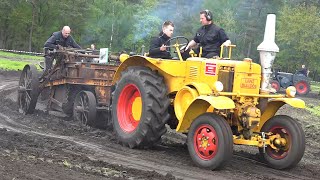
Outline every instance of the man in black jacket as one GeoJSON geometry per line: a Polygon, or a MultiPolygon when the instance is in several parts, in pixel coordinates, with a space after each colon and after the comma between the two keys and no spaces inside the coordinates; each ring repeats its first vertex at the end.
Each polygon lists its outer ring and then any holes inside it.
{"type": "Polygon", "coordinates": [[[50,38],[46,41],[44,45],[45,53],[45,72],[50,69],[51,69],[53,61],[53,57],[46,53],[46,52],[49,48],[51,50],[55,49],[59,49],[60,47],[64,47],[81,48],[74,40],[70,34],[71,32],[71,30],[69,26],[64,26],[61,31],[55,32],[52,34],[50,38]]]}
{"type": "Polygon", "coordinates": [[[149,57],[167,59],[171,59],[170,48],[167,46],[170,46],[170,42],[167,41],[172,37],[174,29],[174,24],[170,21],[165,21],[162,26],[162,32],[160,32],[159,36],[152,39],[150,46],[149,55],[149,57]]]}
{"type": "Polygon", "coordinates": [[[308,71],[308,70],[304,64],[303,63],[301,70],[298,71],[298,73],[302,74],[307,77],[308,77],[309,72],[308,71]]]}
{"type": "MultiPolygon", "coordinates": [[[[194,47],[198,44],[202,47],[202,57],[208,58],[212,58],[218,56],[220,56],[220,49],[221,45],[227,46],[231,44],[231,42],[223,29],[219,27],[213,23],[213,17],[212,13],[208,10],[205,10],[200,12],[200,21],[202,25],[202,27],[197,31],[195,36],[193,40],[190,41],[185,50],[189,50],[194,47]]],[[[194,50],[197,54],[199,53],[199,49],[194,50]]]]}

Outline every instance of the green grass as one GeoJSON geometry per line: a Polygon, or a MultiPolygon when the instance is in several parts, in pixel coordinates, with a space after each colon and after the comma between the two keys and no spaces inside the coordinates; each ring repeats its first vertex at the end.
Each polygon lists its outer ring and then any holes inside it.
{"type": "Polygon", "coordinates": [[[318,116],[319,118],[320,116],[320,106],[312,106],[308,107],[307,105],[306,110],[308,111],[314,115],[318,116]]]}
{"type": "Polygon", "coordinates": [[[320,92],[320,82],[312,81],[310,82],[311,86],[311,90],[314,92],[320,92]]]}
{"type": "Polygon", "coordinates": [[[43,60],[43,57],[41,56],[29,55],[15,54],[17,53],[6,52],[0,51],[0,57],[3,58],[21,59],[22,60],[37,60],[35,61],[43,60]]]}
{"type": "Polygon", "coordinates": [[[14,61],[2,59],[0,59],[0,69],[7,70],[15,71],[22,70],[23,68],[26,64],[30,64],[29,62],[19,61],[14,61]]]}

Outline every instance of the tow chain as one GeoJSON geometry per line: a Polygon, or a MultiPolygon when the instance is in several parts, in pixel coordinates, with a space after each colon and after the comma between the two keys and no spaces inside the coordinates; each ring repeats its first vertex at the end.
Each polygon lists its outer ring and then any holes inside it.
{"type": "Polygon", "coordinates": [[[12,50],[4,49],[0,49],[0,51],[9,52],[18,53],[25,54],[38,55],[42,55],[45,53],[33,52],[24,51],[16,50],[12,50]]]}

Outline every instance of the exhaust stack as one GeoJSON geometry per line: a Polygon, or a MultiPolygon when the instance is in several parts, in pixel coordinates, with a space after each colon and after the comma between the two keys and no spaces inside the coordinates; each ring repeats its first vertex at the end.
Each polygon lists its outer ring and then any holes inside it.
{"type": "Polygon", "coordinates": [[[270,83],[269,83],[272,72],[271,69],[277,52],[279,52],[279,49],[275,42],[275,31],[276,15],[274,14],[268,14],[267,17],[264,36],[264,40],[263,41],[257,48],[260,54],[260,62],[262,69],[262,74],[261,91],[264,92],[272,92],[272,89],[270,83]]]}

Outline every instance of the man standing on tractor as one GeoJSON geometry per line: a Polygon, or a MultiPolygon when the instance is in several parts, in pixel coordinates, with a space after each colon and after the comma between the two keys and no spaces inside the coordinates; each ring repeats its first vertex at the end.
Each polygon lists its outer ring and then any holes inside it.
{"type": "Polygon", "coordinates": [[[46,41],[44,45],[45,55],[45,65],[44,74],[50,69],[51,69],[53,62],[53,57],[47,53],[47,50],[60,49],[58,48],[64,47],[68,47],[77,48],[81,49],[81,48],[74,40],[70,34],[71,32],[71,30],[69,26],[64,26],[61,31],[55,32],[52,34],[50,38],[46,41]]]}
{"type": "MultiPolygon", "coordinates": [[[[183,54],[184,58],[189,55],[190,48],[194,48],[199,42],[200,47],[202,47],[202,57],[209,58],[211,58],[219,56],[220,54],[221,45],[227,46],[231,44],[231,42],[223,29],[213,23],[213,17],[212,13],[208,10],[204,10],[200,12],[200,21],[202,25],[202,27],[197,31],[195,36],[193,40],[191,40],[185,49],[185,51],[183,54]]],[[[196,54],[199,54],[200,50],[198,47],[195,51],[196,54]]]]}
{"type": "Polygon", "coordinates": [[[174,30],[174,24],[170,21],[165,21],[162,26],[162,31],[160,32],[158,37],[153,38],[150,45],[149,56],[149,57],[166,59],[170,59],[172,58],[170,52],[170,45],[168,40],[172,37],[174,30]]]}

